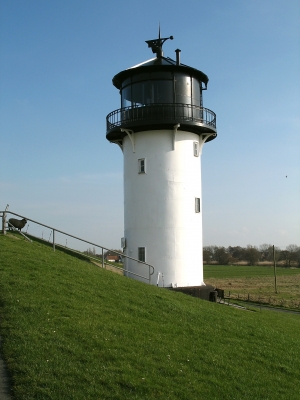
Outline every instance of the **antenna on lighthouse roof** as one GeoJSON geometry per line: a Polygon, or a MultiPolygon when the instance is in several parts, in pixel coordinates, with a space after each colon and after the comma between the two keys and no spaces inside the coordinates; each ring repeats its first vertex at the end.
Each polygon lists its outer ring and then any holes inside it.
{"type": "Polygon", "coordinates": [[[145,41],[151,49],[154,54],[155,52],[158,58],[163,56],[163,54],[162,47],[165,41],[169,39],[172,40],[173,40],[173,36],[172,36],[165,38],[161,38],[160,35],[160,22],[159,25],[158,39],[145,41]]]}

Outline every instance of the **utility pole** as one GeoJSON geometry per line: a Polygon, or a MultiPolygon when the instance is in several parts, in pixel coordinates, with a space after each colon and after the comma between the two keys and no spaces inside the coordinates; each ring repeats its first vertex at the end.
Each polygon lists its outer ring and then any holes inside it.
{"type": "Polygon", "coordinates": [[[276,269],[276,264],[275,251],[275,247],[273,244],[273,257],[274,267],[274,271],[275,287],[275,292],[277,295],[277,284],[276,269]]]}

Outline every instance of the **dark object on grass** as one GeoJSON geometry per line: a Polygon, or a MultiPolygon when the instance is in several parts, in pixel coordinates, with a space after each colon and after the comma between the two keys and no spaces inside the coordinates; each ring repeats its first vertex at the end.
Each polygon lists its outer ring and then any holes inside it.
{"type": "Polygon", "coordinates": [[[19,229],[20,232],[22,228],[26,225],[27,221],[24,217],[22,220],[19,220],[12,218],[10,220],[9,218],[9,223],[8,225],[10,229],[11,225],[16,228],[19,229]]]}
{"type": "Polygon", "coordinates": [[[222,299],[224,299],[224,290],[222,289],[216,288],[215,291],[217,292],[217,296],[222,299]]]}

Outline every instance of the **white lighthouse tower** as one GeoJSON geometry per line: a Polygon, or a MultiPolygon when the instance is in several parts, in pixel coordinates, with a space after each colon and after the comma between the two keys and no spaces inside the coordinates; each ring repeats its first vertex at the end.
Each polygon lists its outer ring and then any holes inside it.
{"type": "MultiPolygon", "coordinates": [[[[159,39],[145,41],[157,57],[123,71],[114,76],[113,84],[121,93],[121,107],[107,115],[107,139],[121,147],[124,157],[124,250],[126,255],[148,263],[154,266],[155,271],[151,278],[151,284],[169,288],[192,287],[204,285],[203,274],[202,240],[201,154],[204,143],[216,138],[216,114],[203,106],[203,91],[207,89],[208,77],[201,71],[180,63],[180,50],[176,49],[176,61],[163,56],[162,46],[165,41],[174,37],[161,38],[159,33],[159,39]]],[[[125,267],[127,276],[139,279],[141,265],[127,258],[125,267]]]]}

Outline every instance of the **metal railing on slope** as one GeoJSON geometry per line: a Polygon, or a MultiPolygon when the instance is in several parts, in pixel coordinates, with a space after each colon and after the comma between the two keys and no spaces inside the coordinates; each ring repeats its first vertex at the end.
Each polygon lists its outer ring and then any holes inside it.
{"type": "MultiPolygon", "coordinates": [[[[94,257],[89,254],[78,251],[74,249],[69,248],[67,249],[75,253],[80,254],[90,259],[92,259],[98,262],[102,260],[102,268],[104,268],[104,265],[109,265],[117,269],[127,272],[128,274],[136,276],[145,280],[150,284],[151,282],[151,277],[154,273],[154,267],[150,264],[131,257],[107,248],[105,247],[75,236],[41,223],[13,212],[6,210],[4,211],[0,211],[0,218],[2,215],[2,230],[3,234],[6,234],[6,215],[9,214],[20,217],[51,230],[52,234],[52,241],[53,251],[55,251],[55,247],[66,248],[66,246],[60,245],[55,242],[55,233],[60,233],[69,237],[88,244],[100,248],[102,253],[100,258],[94,257]],[[138,263],[144,265],[148,267],[148,276],[144,276],[130,271],[124,268],[119,267],[104,261],[104,251],[111,251],[115,254],[123,258],[129,259],[138,263]]],[[[36,237],[37,239],[41,239],[36,236],[30,235],[32,237],[36,237]]],[[[47,241],[42,238],[42,240],[47,241]]]]}

